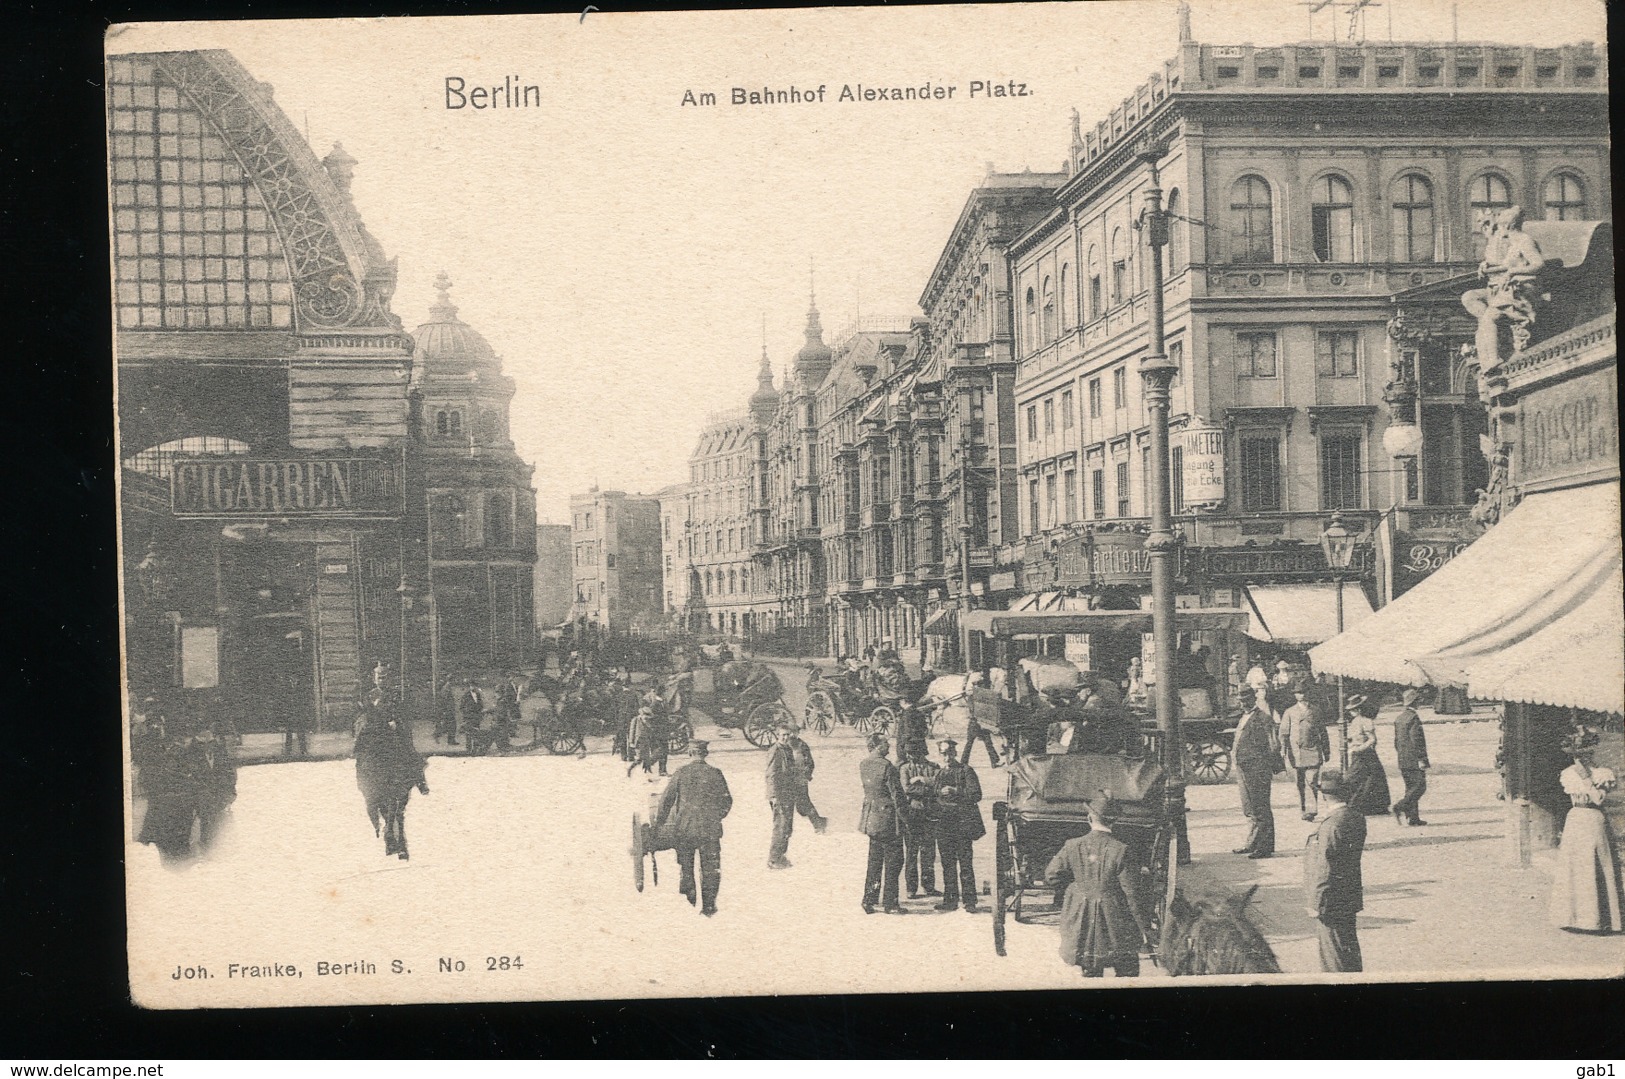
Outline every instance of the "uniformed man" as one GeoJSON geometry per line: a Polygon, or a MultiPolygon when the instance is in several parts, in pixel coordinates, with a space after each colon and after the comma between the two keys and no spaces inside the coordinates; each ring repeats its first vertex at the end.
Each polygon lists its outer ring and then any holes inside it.
{"type": "Polygon", "coordinates": [[[928,759],[924,740],[907,743],[907,760],[898,770],[905,797],[902,813],[904,883],[910,899],[927,896],[940,898],[942,894],[936,887],[936,860],[937,856],[935,782],[940,767],[928,759]]]}
{"type": "Polygon", "coordinates": [[[864,798],[859,822],[860,830],[869,837],[869,846],[864,894],[861,906],[866,914],[874,913],[877,902],[887,914],[905,914],[898,897],[903,853],[899,807],[904,797],[898,770],[887,758],[888,744],[884,734],[877,732],[870,735],[867,741],[869,755],[858,765],[864,798]]]}
{"type": "Polygon", "coordinates": [[[677,857],[681,871],[680,890],[693,906],[696,902],[695,860],[698,855],[699,869],[698,892],[702,914],[709,917],[715,915],[721,877],[720,860],[720,840],[723,834],[723,820],[731,810],[733,800],[724,774],[707,763],[708,741],[693,740],[689,748],[692,760],[673,774],[663,794],[653,823],[657,828],[670,823],[675,840],[677,857]]]}
{"type": "Polygon", "coordinates": [[[979,779],[971,766],[956,759],[957,743],[950,738],[938,742],[939,753],[944,762],[935,779],[935,791],[937,806],[937,842],[942,862],[944,898],[937,909],[947,911],[961,905],[968,912],[977,913],[976,880],[972,858],[974,841],[983,837],[986,831],[979,804],[982,796],[979,779]]]}

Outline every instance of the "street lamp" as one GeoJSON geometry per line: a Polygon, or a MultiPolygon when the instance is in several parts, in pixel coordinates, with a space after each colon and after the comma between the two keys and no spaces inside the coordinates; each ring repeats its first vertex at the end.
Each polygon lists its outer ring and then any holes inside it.
{"type": "MultiPolygon", "coordinates": [[[[1345,575],[1351,564],[1358,538],[1347,529],[1341,511],[1334,511],[1331,521],[1322,534],[1322,546],[1328,568],[1333,572],[1336,585],[1336,620],[1338,635],[1344,631],[1344,612],[1343,589],[1345,575]]],[[[1340,760],[1345,773],[1348,767],[1348,721],[1344,677],[1338,674],[1337,685],[1338,719],[1341,738],[1340,760]]]]}
{"type": "Polygon", "coordinates": [[[1150,250],[1149,349],[1138,367],[1144,381],[1144,396],[1150,431],[1150,480],[1151,528],[1145,547],[1150,557],[1156,712],[1163,739],[1163,762],[1167,777],[1166,803],[1169,816],[1176,824],[1178,863],[1189,862],[1189,842],[1185,824],[1184,759],[1175,668],[1174,572],[1179,542],[1172,529],[1169,460],[1169,420],[1172,380],[1179,366],[1168,358],[1165,341],[1163,250],[1169,239],[1168,213],[1164,212],[1157,163],[1166,152],[1164,145],[1152,143],[1141,149],[1135,157],[1150,169],[1150,186],[1144,191],[1145,207],[1139,222],[1150,250]]]}

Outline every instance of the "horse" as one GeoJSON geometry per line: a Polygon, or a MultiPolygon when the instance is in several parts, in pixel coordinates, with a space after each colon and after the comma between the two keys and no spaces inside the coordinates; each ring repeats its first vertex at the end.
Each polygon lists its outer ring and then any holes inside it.
{"type": "Polygon", "coordinates": [[[1193,903],[1178,894],[1170,907],[1168,920],[1162,932],[1163,946],[1160,964],[1170,976],[1202,975],[1279,974],[1281,970],[1276,956],[1264,936],[1246,915],[1246,909],[1259,887],[1255,884],[1244,893],[1201,897],[1193,903]]]}

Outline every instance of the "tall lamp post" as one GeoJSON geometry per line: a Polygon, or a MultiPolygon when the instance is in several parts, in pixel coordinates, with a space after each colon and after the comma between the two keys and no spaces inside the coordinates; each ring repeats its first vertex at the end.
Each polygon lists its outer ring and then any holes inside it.
{"type": "MultiPolygon", "coordinates": [[[[1344,629],[1344,608],[1343,589],[1346,573],[1352,562],[1358,538],[1347,529],[1341,511],[1335,511],[1329,524],[1322,534],[1322,545],[1327,564],[1333,573],[1336,584],[1336,628],[1340,635],[1344,629]]],[[[1348,743],[1348,720],[1344,677],[1337,675],[1337,695],[1341,766],[1346,773],[1349,764],[1348,743]]]]}
{"type": "Polygon", "coordinates": [[[1159,144],[1150,144],[1135,156],[1150,168],[1150,185],[1144,193],[1145,206],[1140,223],[1150,251],[1149,325],[1150,346],[1140,365],[1150,430],[1150,481],[1151,529],[1145,545],[1150,558],[1156,713],[1162,734],[1168,815],[1176,824],[1178,863],[1187,863],[1190,858],[1186,821],[1183,744],[1175,669],[1174,575],[1179,543],[1173,532],[1169,464],[1169,420],[1172,380],[1179,368],[1167,355],[1165,339],[1162,253],[1169,239],[1168,214],[1164,211],[1157,164],[1167,149],[1159,144]]]}

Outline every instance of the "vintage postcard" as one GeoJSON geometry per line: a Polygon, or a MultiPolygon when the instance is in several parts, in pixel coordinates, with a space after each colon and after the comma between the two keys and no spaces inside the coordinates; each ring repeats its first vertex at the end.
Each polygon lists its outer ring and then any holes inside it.
{"type": "Polygon", "coordinates": [[[1607,41],[1602,3],[1420,0],[1125,0],[1107,3],[123,25],[106,34],[106,103],[124,642],[129,972],[134,1001],[155,1008],[1151,986],[1168,984],[1618,977],[1625,971],[1620,865],[1625,711],[1607,41]]]}

